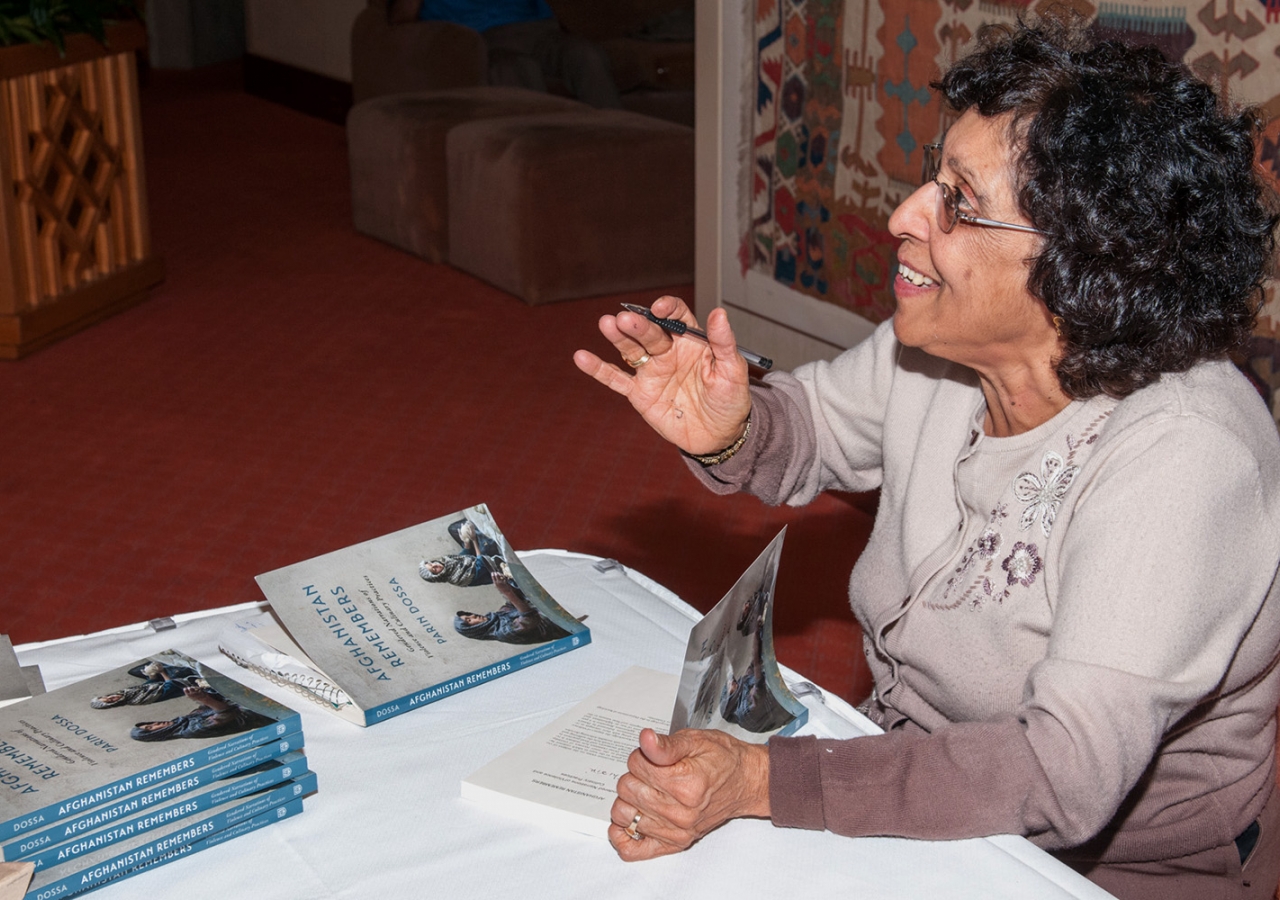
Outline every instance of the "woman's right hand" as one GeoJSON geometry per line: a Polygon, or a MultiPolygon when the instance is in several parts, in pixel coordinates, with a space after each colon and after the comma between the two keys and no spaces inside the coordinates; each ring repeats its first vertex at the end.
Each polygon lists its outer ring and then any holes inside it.
{"type": "MultiPolygon", "coordinates": [[[[734,443],[743,433],[751,406],[747,363],[738,352],[725,310],[718,308],[709,313],[706,330],[710,342],[670,334],[642,316],[629,312],[601,317],[599,329],[627,362],[650,358],[627,372],[584,349],[576,352],[573,359],[580,370],[625,397],[657,433],[686,452],[695,455],[713,454],[734,443]]],[[[698,328],[697,320],[681,299],[665,296],[652,303],[651,310],[657,317],[677,319],[698,328]]]]}

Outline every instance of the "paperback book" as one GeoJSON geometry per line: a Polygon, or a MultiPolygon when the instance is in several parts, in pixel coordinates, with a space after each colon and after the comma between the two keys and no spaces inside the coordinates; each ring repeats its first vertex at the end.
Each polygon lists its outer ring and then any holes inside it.
{"type": "Polygon", "coordinates": [[[163,784],[175,783],[201,769],[301,731],[300,716],[291,709],[172,649],[0,710],[0,842],[38,832],[64,820],[163,784]]]}
{"type": "Polygon", "coordinates": [[[679,676],[636,666],[623,673],[549,725],[466,778],[461,785],[461,796],[502,813],[592,836],[604,835],[619,778],[627,771],[627,758],[636,747],[641,729],[648,727],[666,733],[669,727],[672,704],[679,676]]]}
{"type": "MultiPolygon", "coordinates": [[[[301,776],[308,771],[307,757],[298,749],[216,780],[203,788],[177,790],[186,779],[148,791],[74,819],[65,820],[42,832],[14,840],[5,846],[6,860],[23,859],[32,861],[40,870],[99,848],[134,836],[301,776]]],[[[300,733],[292,743],[297,747],[301,744],[300,733]]],[[[278,744],[269,744],[260,749],[274,749],[278,744]]]]}
{"type": "Polygon", "coordinates": [[[785,526],[715,607],[692,627],[669,729],[673,732],[685,728],[718,729],[747,742],[764,743],[772,736],[792,734],[806,723],[808,711],[783,682],[773,643],[773,600],[778,564],[786,532],[785,526]]]}
{"type": "Polygon", "coordinates": [[[286,684],[340,716],[366,726],[589,644],[590,629],[556,602],[521,563],[484,505],[475,507],[258,576],[256,581],[271,604],[271,613],[251,618],[223,634],[220,647],[234,661],[279,683],[286,684]]]}
{"type": "Polygon", "coordinates": [[[247,798],[223,805],[207,816],[199,818],[188,817],[57,865],[36,871],[24,900],[50,900],[75,896],[157,865],[166,863],[283,819],[302,811],[302,798],[316,791],[315,774],[310,772],[247,798]]]}
{"type": "Polygon", "coordinates": [[[772,735],[793,733],[807,721],[808,711],[783,682],[772,643],[772,611],[777,565],[785,533],[785,527],[719,603],[691,631],[682,673],[678,676],[634,666],[552,723],[464,779],[460,795],[503,813],[597,837],[605,836],[618,779],[627,771],[627,762],[645,726],[667,734],[683,728],[713,728],[750,742],[763,743],[772,735]]]}

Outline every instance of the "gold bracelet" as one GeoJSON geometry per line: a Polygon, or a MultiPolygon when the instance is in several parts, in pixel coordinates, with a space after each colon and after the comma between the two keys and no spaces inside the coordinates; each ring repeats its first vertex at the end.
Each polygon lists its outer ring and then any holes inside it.
{"type": "Polygon", "coordinates": [[[746,441],[751,429],[751,416],[750,411],[747,416],[743,433],[735,442],[726,448],[714,454],[702,455],[686,454],[692,459],[705,467],[721,464],[731,458],[739,451],[746,441]]]}

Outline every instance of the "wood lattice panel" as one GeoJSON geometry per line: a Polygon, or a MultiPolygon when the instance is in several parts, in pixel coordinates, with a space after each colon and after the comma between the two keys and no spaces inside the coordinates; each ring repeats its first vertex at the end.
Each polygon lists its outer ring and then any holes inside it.
{"type": "Polygon", "coordinates": [[[32,171],[16,185],[18,202],[34,207],[39,258],[49,281],[73,287],[93,269],[103,274],[110,269],[111,240],[97,241],[99,225],[110,235],[112,195],[121,172],[121,153],[103,135],[100,116],[86,110],[81,98],[80,79],[74,77],[46,86],[45,126],[30,135],[32,171]]]}
{"type": "Polygon", "coordinates": [[[31,308],[141,259],[145,254],[145,223],[137,221],[140,208],[135,145],[120,87],[121,65],[132,61],[119,55],[8,80],[5,85],[10,115],[9,146],[16,233],[19,266],[25,270],[17,281],[19,307],[31,308]]]}

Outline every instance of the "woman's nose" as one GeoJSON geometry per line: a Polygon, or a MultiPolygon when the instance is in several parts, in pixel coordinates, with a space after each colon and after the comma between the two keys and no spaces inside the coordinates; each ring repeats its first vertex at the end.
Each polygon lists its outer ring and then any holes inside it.
{"type": "Polygon", "coordinates": [[[931,181],[922,185],[906,198],[892,213],[888,224],[890,232],[897,238],[905,238],[910,237],[927,242],[935,224],[933,220],[936,201],[937,186],[931,181]]]}

